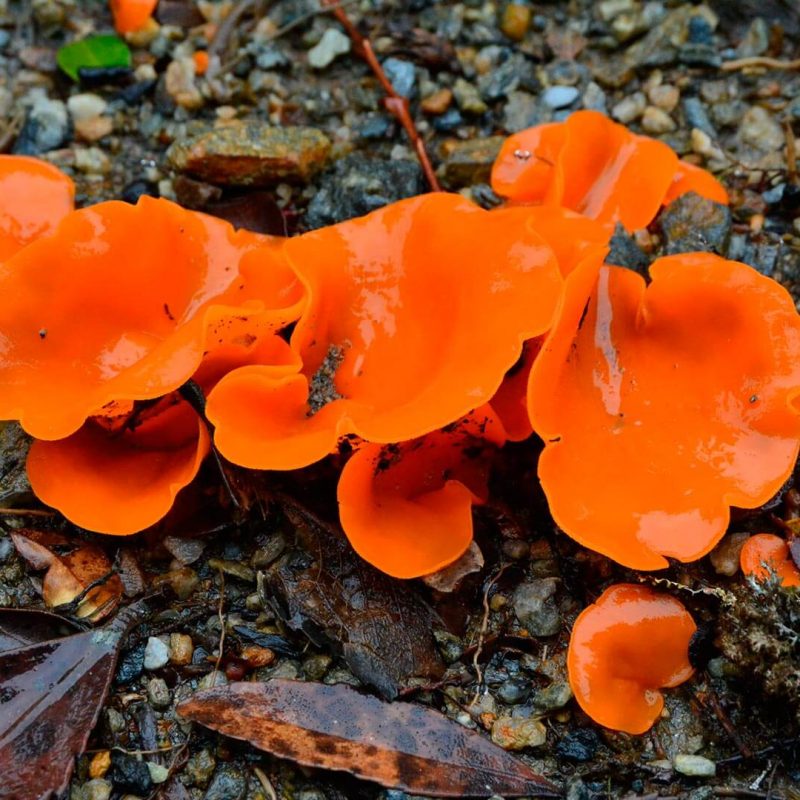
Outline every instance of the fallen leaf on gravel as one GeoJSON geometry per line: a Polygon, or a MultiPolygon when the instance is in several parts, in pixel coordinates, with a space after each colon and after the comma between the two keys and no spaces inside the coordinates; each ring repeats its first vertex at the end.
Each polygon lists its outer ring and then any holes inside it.
{"type": "Polygon", "coordinates": [[[112,565],[105,553],[96,546],[70,540],[57,534],[30,530],[21,530],[10,534],[17,551],[34,570],[47,569],[42,588],[43,600],[48,607],[53,608],[77,601],[75,615],[95,623],[108,616],[117,606],[122,594],[122,583],[118,575],[112,573],[112,565]]]}
{"type": "Polygon", "coordinates": [[[249,742],[257,748],[303,765],[341,771],[402,791],[439,797],[488,796],[492,795],[558,797],[559,790],[524,764],[477,733],[467,729],[430,708],[406,703],[386,703],[344,685],[331,686],[278,679],[263,683],[235,683],[202,691],[177,706],[179,714],[225,735],[249,742]]]}
{"type": "Polygon", "coordinates": [[[43,611],[24,609],[0,608],[0,653],[9,650],[15,649],[69,635],[80,630],[75,624],[55,614],[43,611]]]}
{"type": "MultiPolygon", "coordinates": [[[[120,645],[125,634],[136,621],[140,611],[138,607],[130,607],[120,613],[111,624],[103,628],[25,646],[0,653],[0,798],[7,800],[46,800],[64,791],[73,769],[75,757],[83,751],[105,700],[114,672],[120,645]]],[[[12,616],[3,611],[0,622],[13,629],[17,622],[12,616]]]]}
{"type": "Polygon", "coordinates": [[[376,688],[385,699],[394,699],[411,678],[436,679],[444,672],[433,635],[434,626],[444,627],[431,608],[417,594],[409,583],[395,580],[367,564],[355,554],[341,531],[323,522],[289,498],[281,498],[283,510],[295,530],[298,548],[285,553],[268,569],[259,582],[259,591],[292,630],[302,631],[318,646],[332,646],[339,651],[354,674],[363,682],[376,688]]]}

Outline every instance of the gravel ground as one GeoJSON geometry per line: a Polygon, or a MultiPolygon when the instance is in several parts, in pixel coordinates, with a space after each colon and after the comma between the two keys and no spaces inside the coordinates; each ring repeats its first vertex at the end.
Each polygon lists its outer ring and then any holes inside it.
{"type": "MultiPolygon", "coordinates": [[[[407,97],[442,184],[489,207],[497,201],[486,181],[503,136],[584,108],[601,110],[717,174],[732,194],[731,212],[687,201],[663,215],[649,234],[615,241],[618,262],[633,265],[645,254],[707,248],[743,261],[780,281],[800,300],[800,183],[790,156],[800,124],[800,70],[725,64],[739,59],[800,59],[800,13],[795,0],[696,3],[625,0],[542,2],[355,0],[345,8],[368,36],[397,92],[407,97]]],[[[157,24],[134,38],[134,70],[93,86],[77,86],[56,69],[55,52],[63,42],[112,29],[105,3],[94,0],[0,0],[0,141],[4,151],[42,156],[73,175],[80,205],[153,193],[201,209],[263,189],[280,205],[290,232],[326,225],[427,190],[424,176],[402,129],[382,107],[379,86],[337,23],[312,0],[254,2],[161,0],[157,24]],[[222,58],[215,75],[195,76],[191,54],[210,45],[222,58]]],[[[496,488],[497,500],[514,511],[511,521],[486,512],[477,527],[488,565],[451,594],[420,585],[398,587],[417,603],[432,604],[450,629],[437,632],[439,654],[447,665],[444,688],[423,687],[412,699],[440,709],[463,724],[481,728],[566,789],[567,798],[800,798],[800,698],[799,603],[773,589],[756,598],[737,572],[741,533],[780,529],[780,521],[798,517],[799,496],[791,483],[769,507],[735,516],[728,537],[709,559],[660,574],[700,622],[695,680],[668,694],[666,715],[648,736],[632,737],[597,728],[572,703],[564,663],[570,623],[607,583],[639,578],[556,533],[539,497],[530,497],[532,443],[512,447],[496,488]],[[470,706],[477,687],[473,656],[479,640],[486,691],[470,706]]],[[[147,587],[168,586],[171,594],[132,638],[88,754],[80,759],[71,790],[73,800],[162,797],[168,800],[254,800],[270,797],[254,768],[262,769],[280,798],[403,798],[404,794],[293,766],[198,729],[191,733],[175,720],[174,705],[196,687],[249,674],[359,684],[338,648],[291,630],[275,607],[282,589],[256,577],[308,545],[288,519],[273,512],[214,536],[233,516],[214,501],[191,497],[158,530],[122,541],[90,537],[139,570],[147,587]],[[224,674],[214,672],[221,633],[220,606],[226,624],[224,674]]],[[[15,525],[37,522],[9,517],[0,529],[0,605],[39,607],[41,583],[14,551],[7,533],[15,525]]],[[[19,460],[26,441],[9,425],[0,436],[1,505],[29,502],[19,460]]],[[[287,487],[324,516],[334,493],[325,466],[286,478],[287,487]]],[[[211,469],[204,488],[216,485],[211,469]]]]}

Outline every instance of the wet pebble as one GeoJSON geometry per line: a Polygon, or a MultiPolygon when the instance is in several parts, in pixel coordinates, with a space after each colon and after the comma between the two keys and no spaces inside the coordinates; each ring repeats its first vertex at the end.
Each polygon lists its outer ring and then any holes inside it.
{"type": "Polygon", "coordinates": [[[123,651],[117,670],[116,679],[117,683],[123,685],[130,683],[142,674],[144,667],[144,656],[146,645],[142,642],[129,651],[123,651]]]}
{"type": "Polygon", "coordinates": [[[169,769],[163,765],[152,762],[146,762],[153,784],[158,785],[166,782],[170,775],[169,769]]]}
{"type": "Polygon", "coordinates": [[[739,128],[738,136],[742,143],[749,145],[760,151],[765,152],[781,148],[785,143],[785,136],[782,128],[778,121],[765,109],[760,106],[751,106],[742,118],[739,128]]]}
{"type": "Polygon", "coordinates": [[[67,101],[67,107],[71,117],[75,121],[93,118],[103,114],[106,110],[108,105],[105,99],[96,94],[90,93],[82,93],[71,96],[67,101]]]}
{"type": "Polygon", "coordinates": [[[661,215],[659,221],[665,240],[664,248],[667,255],[694,252],[723,252],[731,229],[731,212],[729,207],[716,203],[693,192],[689,192],[671,203],[661,215]]]}
{"type": "Polygon", "coordinates": [[[510,93],[503,110],[503,127],[509,133],[515,133],[544,121],[545,114],[536,97],[525,91],[515,91],[510,93]]]}
{"type": "Polygon", "coordinates": [[[717,574],[724,575],[729,577],[735,575],[739,570],[739,560],[742,547],[745,541],[749,538],[749,534],[745,532],[736,532],[727,535],[717,547],[710,553],[709,558],[712,565],[717,574]]]}
{"type": "Polygon", "coordinates": [[[625,98],[613,106],[611,114],[615,120],[624,124],[629,124],[641,116],[644,112],[647,105],[647,99],[643,92],[636,92],[625,98]]]}
{"type": "Polygon", "coordinates": [[[191,636],[179,633],[170,633],[169,652],[169,658],[170,662],[178,666],[191,664],[194,647],[191,636]]]}
{"type": "Polygon", "coordinates": [[[506,750],[519,750],[529,747],[537,747],[543,745],[546,741],[546,728],[540,720],[518,717],[507,717],[500,717],[494,721],[491,731],[491,738],[494,743],[506,750]]]}
{"type": "Polygon", "coordinates": [[[514,41],[519,41],[523,40],[531,24],[532,18],[532,10],[530,6],[526,4],[516,3],[510,3],[505,6],[502,15],[500,25],[500,29],[506,36],[514,41]]]}
{"type": "Polygon", "coordinates": [[[169,657],[169,649],[166,643],[161,639],[157,637],[149,637],[144,652],[144,668],[147,670],[157,670],[162,668],[168,663],[169,657]]]}
{"type": "Polygon", "coordinates": [[[551,109],[561,109],[569,106],[577,100],[581,92],[575,86],[551,86],[542,95],[542,102],[551,109]]]}
{"type": "Polygon", "coordinates": [[[559,756],[566,760],[579,763],[590,761],[594,757],[600,742],[597,733],[593,730],[584,728],[569,732],[558,742],[556,749],[559,756]]]}
{"type": "Polygon", "coordinates": [[[494,137],[478,138],[462,142],[451,143],[447,150],[444,161],[438,173],[443,182],[450,188],[458,188],[488,181],[492,166],[498,155],[504,139],[503,137],[495,136],[494,137]]]}
{"type": "Polygon", "coordinates": [[[572,698],[573,694],[569,684],[565,681],[555,681],[540,691],[535,694],[533,701],[533,706],[539,713],[544,713],[563,708],[572,698]]]}
{"type": "Polygon", "coordinates": [[[77,791],[73,795],[74,800],[109,800],[113,788],[110,782],[101,778],[90,780],[79,787],[77,791]]]}
{"type": "Polygon", "coordinates": [[[243,800],[247,791],[247,778],[244,772],[237,766],[233,764],[227,764],[220,767],[215,773],[204,796],[204,800],[243,800]]]}
{"type": "Polygon", "coordinates": [[[656,135],[670,132],[676,129],[676,124],[667,112],[660,108],[653,106],[648,106],[643,113],[641,123],[645,132],[656,135]]]}
{"type": "Polygon", "coordinates": [[[460,77],[454,84],[453,91],[456,102],[461,110],[467,113],[474,114],[483,114],[488,108],[477,88],[472,84],[460,77]]]}
{"type": "Polygon", "coordinates": [[[415,94],[416,84],[416,71],[413,63],[400,59],[392,57],[383,61],[382,66],[387,77],[390,81],[396,92],[403,97],[410,98],[415,94]]]}
{"type": "MultiPolygon", "coordinates": [[[[339,56],[349,53],[351,49],[351,42],[349,37],[336,27],[327,28],[320,41],[308,52],[309,65],[316,69],[323,69],[329,65],[339,56]]],[[[262,67],[268,69],[271,67],[262,67]]]]}
{"type": "Polygon", "coordinates": [[[220,128],[212,128],[175,142],[167,152],[167,158],[175,169],[210,183],[227,186],[259,186],[272,184],[287,180],[307,180],[324,166],[330,150],[330,140],[316,128],[295,126],[275,127],[256,120],[235,120],[220,128]]]}
{"type": "Polygon", "coordinates": [[[203,748],[190,756],[183,771],[183,775],[190,786],[196,786],[202,788],[208,785],[216,767],[216,759],[209,749],[203,748]]]}
{"type": "Polygon", "coordinates": [[[718,135],[714,126],[709,118],[706,108],[702,101],[696,97],[685,97],[682,102],[682,106],[687,126],[692,129],[698,129],[705,133],[712,138],[717,138],[718,135]]]}
{"type": "Polygon", "coordinates": [[[34,89],[31,93],[34,99],[27,115],[26,120],[13,148],[13,153],[19,155],[38,155],[58,148],[65,144],[69,137],[69,121],[66,104],[59,100],[51,100],[41,89],[34,89]]]}
{"type": "Polygon", "coordinates": [[[143,797],[147,796],[154,786],[146,763],[134,757],[119,751],[112,751],[111,760],[111,766],[108,776],[117,791],[129,792],[143,797]]]}
{"type": "Polygon", "coordinates": [[[550,636],[555,634],[560,630],[561,620],[555,600],[557,585],[557,580],[549,577],[535,580],[524,582],[517,587],[513,596],[513,608],[518,620],[532,636],[550,636]]]}
{"type": "Polygon", "coordinates": [[[455,130],[464,123],[464,119],[458,109],[452,108],[440,116],[435,118],[432,123],[434,129],[438,132],[446,133],[455,130]]]}
{"type": "Polygon", "coordinates": [[[147,691],[149,702],[156,708],[165,708],[170,705],[171,699],[169,688],[164,680],[160,678],[155,678],[148,681],[147,691]]]}
{"type": "Polygon", "coordinates": [[[505,681],[496,689],[495,693],[498,699],[507,704],[514,705],[525,701],[531,693],[531,682],[521,677],[512,677],[505,681]]]}

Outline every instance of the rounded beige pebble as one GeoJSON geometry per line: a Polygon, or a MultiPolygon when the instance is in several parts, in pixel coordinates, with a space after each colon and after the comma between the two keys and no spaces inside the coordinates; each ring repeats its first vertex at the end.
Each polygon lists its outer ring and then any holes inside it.
{"type": "Polygon", "coordinates": [[[714,777],[716,773],[716,766],[715,762],[701,756],[685,754],[679,754],[674,757],[673,763],[674,769],[678,772],[684,775],[694,777],[714,777]]]}

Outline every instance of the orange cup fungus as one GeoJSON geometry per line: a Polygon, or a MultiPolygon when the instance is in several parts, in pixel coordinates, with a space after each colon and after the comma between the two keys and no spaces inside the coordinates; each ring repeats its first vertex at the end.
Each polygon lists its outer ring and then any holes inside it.
{"type": "Polygon", "coordinates": [[[637,585],[620,584],[612,586],[578,616],[574,624],[569,645],[567,663],[570,686],[580,707],[595,721],[608,728],[634,734],[641,734],[648,730],[660,716],[665,701],[660,689],[676,687],[694,673],[687,653],[696,626],[691,616],[677,599],[637,585]]]}
{"type": "Polygon", "coordinates": [[[41,160],[26,156],[0,155],[0,265],[28,244],[43,235],[51,233],[66,215],[73,210],[75,189],[72,180],[55,167],[41,160]]]}
{"type": "Polygon", "coordinates": [[[747,266],[704,253],[659,258],[651,267],[651,284],[632,271],[617,267],[577,271],[568,278],[561,315],[532,369],[528,397],[532,426],[547,443],[539,462],[539,476],[556,523],[578,542],[637,570],[667,567],[666,556],[689,562],[707,554],[725,533],[731,505],[750,509],[767,502],[793,470],[800,434],[800,321],[791,298],[781,286],[747,266]]]}
{"type": "Polygon", "coordinates": [[[133,33],[144,27],[150,19],[158,4],[158,0],[110,0],[110,6],[116,30],[121,34],[133,33]]]}
{"type": "Polygon", "coordinates": [[[472,539],[472,506],[486,501],[488,476],[492,455],[506,442],[502,427],[489,406],[484,406],[446,428],[412,441],[386,445],[365,443],[357,449],[342,471],[338,487],[340,519],[343,529],[354,548],[365,560],[394,577],[413,578],[432,573],[452,563],[466,551],[472,539]]]}
{"type": "Polygon", "coordinates": [[[750,537],[744,544],[740,553],[740,565],[744,574],[762,582],[768,580],[772,575],[776,575],[784,587],[795,587],[800,586],[800,571],[791,559],[789,545],[780,536],[763,533],[750,537]]]}
{"type": "Polygon", "coordinates": [[[298,318],[304,301],[303,289],[283,259],[280,245],[258,235],[233,229],[225,222],[181,208],[167,201],[143,197],[136,206],[111,201],[69,214],[53,234],[31,244],[0,266],[0,294],[13,300],[0,307],[0,382],[0,419],[18,419],[29,433],[41,439],[60,439],[77,431],[88,417],[103,414],[103,407],[118,400],[152,400],[174,391],[192,376],[206,352],[229,342],[246,341],[252,343],[298,318]]]}
{"type": "Polygon", "coordinates": [[[529,224],[524,209],[488,213],[456,195],[432,194],[399,202],[365,216],[287,240],[286,253],[308,292],[308,304],[290,340],[303,363],[299,371],[254,366],[237,370],[224,377],[208,397],[207,415],[216,429],[215,442],[223,456],[240,465],[260,469],[290,469],[306,466],[331,452],[340,436],[354,432],[369,442],[392,443],[416,438],[451,423],[489,400],[520,355],[523,342],[548,330],[561,294],[562,278],[551,250],[529,224]]]}
{"type": "Polygon", "coordinates": [[[720,183],[708,173],[679,159],[668,146],[654,139],[634,134],[597,111],[573,112],[564,123],[552,123],[531,128],[510,136],[505,142],[493,166],[491,184],[495,192],[514,204],[542,204],[570,209],[593,219],[610,231],[619,222],[629,231],[645,227],[654,219],[660,207],[684,193],[692,191],[721,203],[727,203],[727,193],[720,183]]]}

